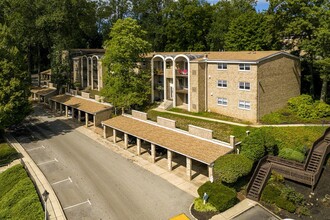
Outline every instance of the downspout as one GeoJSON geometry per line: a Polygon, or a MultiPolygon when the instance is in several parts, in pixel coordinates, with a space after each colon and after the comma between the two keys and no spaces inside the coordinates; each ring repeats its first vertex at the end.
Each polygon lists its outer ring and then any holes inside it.
{"type": "Polygon", "coordinates": [[[153,66],[154,68],[153,57],[151,60],[151,103],[154,103],[154,70],[153,66]]]}

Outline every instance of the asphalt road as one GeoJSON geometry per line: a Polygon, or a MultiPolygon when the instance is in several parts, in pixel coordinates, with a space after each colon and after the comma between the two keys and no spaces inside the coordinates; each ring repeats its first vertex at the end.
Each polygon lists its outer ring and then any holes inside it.
{"type": "Polygon", "coordinates": [[[25,123],[28,132],[14,135],[34,160],[52,185],[60,201],[68,219],[167,219],[181,213],[186,213],[189,217],[189,206],[193,200],[192,196],[172,185],[163,179],[147,171],[108,149],[81,133],[73,129],[62,121],[47,114],[41,107],[35,107],[35,112],[30,123],[25,123]]]}

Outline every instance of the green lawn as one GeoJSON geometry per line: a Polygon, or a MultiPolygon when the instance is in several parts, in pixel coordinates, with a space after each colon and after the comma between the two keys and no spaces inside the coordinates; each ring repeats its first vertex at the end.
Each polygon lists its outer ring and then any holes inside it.
{"type": "Polygon", "coordinates": [[[44,213],[36,191],[32,182],[28,176],[22,165],[17,165],[13,167],[0,174],[0,219],[5,219],[36,220],[44,218],[44,213]]]}
{"type": "Polygon", "coordinates": [[[18,158],[19,158],[19,155],[14,148],[10,147],[0,136],[0,166],[5,165],[18,158]]]}
{"type": "MultiPolygon", "coordinates": [[[[176,126],[181,129],[188,130],[188,124],[190,124],[213,130],[213,136],[217,139],[223,141],[229,142],[229,136],[234,135],[237,139],[239,141],[243,140],[246,135],[246,131],[248,130],[251,132],[256,129],[260,129],[261,128],[245,127],[237,126],[225,124],[187,117],[164,112],[160,112],[153,110],[148,110],[148,118],[151,120],[156,121],[156,117],[159,116],[171,119],[176,121],[176,126]]],[[[279,148],[288,147],[288,148],[299,149],[303,148],[305,146],[309,148],[313,145],[311,144],[322,135],[326,128],[327,127],[321,127],[314,126],[310,127],[274,127],[262,128],[265,129],[269,129],[274,135],[279,142],[279,148]]]]}

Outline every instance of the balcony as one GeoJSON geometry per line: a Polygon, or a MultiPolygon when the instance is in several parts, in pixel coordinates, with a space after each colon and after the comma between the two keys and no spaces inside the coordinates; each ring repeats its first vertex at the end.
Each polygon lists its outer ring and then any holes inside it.
{"type": "Polygon", "coordinates": [[[163,75],[164,73],[162,69],[154,69],[154,75],[163,75]]]}
{"type": "Polygon", "coordinates": [[[180,87],[177,87],[176,91],[177,93],[188,94],[188,87],[178,86],[180,87]]]}
{"type": "Polygon", "coordinates": [[[179,69],[179,68],[175,70],[175,73],[177,77],[188,77],[188,70],[186,69],[179,69]]]}

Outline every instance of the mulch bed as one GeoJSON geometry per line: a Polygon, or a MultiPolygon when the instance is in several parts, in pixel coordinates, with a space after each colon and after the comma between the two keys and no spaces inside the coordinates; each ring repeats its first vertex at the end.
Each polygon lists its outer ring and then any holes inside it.
{"type": "Polygon", "coordinates": [[[201,212],[197,211],[194,209],[194,205],[192,205],[191,209],[191,213],[196,219],[201,220],[207,220],[211,219],[214,215],[220,214],[220,212],[212,212],[214,211],[206,212],[201,212]]]}

